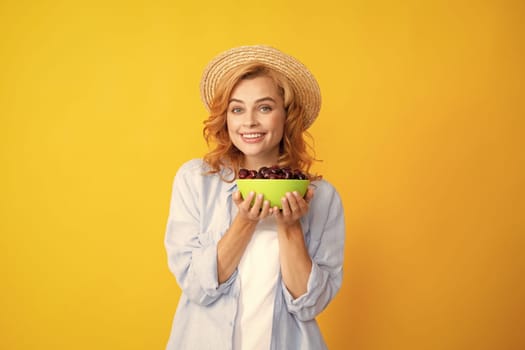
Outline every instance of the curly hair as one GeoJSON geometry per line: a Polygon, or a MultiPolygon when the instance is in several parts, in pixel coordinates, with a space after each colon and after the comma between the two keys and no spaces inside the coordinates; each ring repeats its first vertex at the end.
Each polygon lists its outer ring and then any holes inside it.
{"type": "Polygon", "coordinates": [[[268,77],[276,84],[279,93],[283,98],[286,115],[283,137],[280,143],[277,166],[298,169],[308,174],[315,159],[315,152],[313,148],[305,139],[309,138],[313,143],[313,138],[305,129],[304,109],[296,101],[294,92],[286,76],[260,63],[250,63],[228,73],[218,84],[212,101],[210,105],[210,115],[204,122],[203,135],[208,145],[211,150],[204,156],[204,160],[209,166],[208,174],[220,173],[223,180],[231,183],[242,166],[243,154],[231,141],[228,133],[226,116],[230,97],[234,89],[241,80],[250,79],[262,76],[268,77]],[[223,169],[228,170],[227,174],[221,173],[223,169]],[[233,176],[229,179],[225,178],[228,174],[233,176]]]}

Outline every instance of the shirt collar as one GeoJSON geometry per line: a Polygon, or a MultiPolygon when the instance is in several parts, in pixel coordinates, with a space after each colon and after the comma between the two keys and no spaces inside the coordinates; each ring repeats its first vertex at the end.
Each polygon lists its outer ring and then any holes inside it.
{"type": "Polygon", "coordinates": [[[230,193],[234,192],[237,188],[237,185],[235,181],[234,181],[230,183],[226,183],[226,191],[230,193]]]}
{"type": "MultiPolygon", "coordinates": [[[[231,182],[225,182],[224,189],[225,187],[226,192],[230,193],[234,192],[237,188],[237,185],[235,180],[231,182]]],[[[220,176],[224,178],[229,179],[231,178],[232,174],[229,169],[225,168],[223,168],[220,172],[220,176]]]]}

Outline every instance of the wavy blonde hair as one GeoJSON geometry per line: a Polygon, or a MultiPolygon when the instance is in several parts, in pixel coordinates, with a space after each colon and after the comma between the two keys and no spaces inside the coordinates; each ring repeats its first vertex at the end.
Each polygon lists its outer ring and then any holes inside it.
{"type": "Polygon", "coordinates": [[[217,85],[213,99],[210,104],[210,115],[204,122],[203,135],[208,145],[211,150],[204,156],[204,160],[209,166],[208,174],[220,173],[223,180],[231,183],[242,166],[243,154],[231,141],[228,133],[226,117],[230,98],[233,90],[241,80],[250,79],[262,76],[268,77],[276,84],[279,93],[283,99],[286,116],[283,137],[280,143],[279,157],[277,165],[281,167],[289,167],[300,170],[308,174],[315,159],[315,152],[313,148],[305,139],[309,138],[313,143],[313,138],[305,129],[304,109],[297,103],[294,92],[286,76],[260,63],[249,63],[241,66],[225,75],[217,85]],[[229,170],[229,172],[221,173],[223,169],[229,170]],[[229,180],[225,177],[230,175],[229,180]]]}

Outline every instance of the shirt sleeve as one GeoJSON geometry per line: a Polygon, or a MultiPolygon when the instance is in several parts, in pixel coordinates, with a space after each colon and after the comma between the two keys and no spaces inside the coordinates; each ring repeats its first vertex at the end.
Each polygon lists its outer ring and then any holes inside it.
{"type": "Polygon", "coordinates": [[[308,223],[305,234],[309,234],[308,250],[312,259],[312,269],[308,280],[306,293],[294,299],[282,281],[281,285],[286,305],[289,312],[302,321],[312,320],[325,308],[338,292],[342,282],[345,233],[344,211],[341,200],[336,190],[324,180],[316,190],[311,204],[308,223]]]}
{"type": "Polygon", "coordinates": [[[211,232],[200,232],[200,216],[198,202],[202,195],[199,190],[198,179],[203,175],[191,170],[197,166],[192,162],[182,166],[175,177],[173,184],[169,215],[165,238],[165,245],[168,257],[168,265],[185,295],[192,301],[201,305],[208,305],[227,292],[236,276],[236,271],[225,283],[218,284],[217,261],[217,243],[213,240],[211,232]]]}

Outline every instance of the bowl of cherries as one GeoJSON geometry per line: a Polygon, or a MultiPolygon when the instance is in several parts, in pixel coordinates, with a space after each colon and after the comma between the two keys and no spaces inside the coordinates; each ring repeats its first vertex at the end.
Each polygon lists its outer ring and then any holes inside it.
{"type": "Polygon", "coordinates": [[[308,175],[298,169],[292,169],[288,167],[280,167],[275,165],[270,167],[262,167],[258,170],[252,170],[243,168],[239,170],[236,182],[238,188],[245,199],[251,191],[257,194],[263,194],[265,200],[269,200],[271,208],[276,206],[281,209],[281,199],[288,192],[292,192],[296,191],[302,196],[304,196],[310,182],[308,175]]]}

